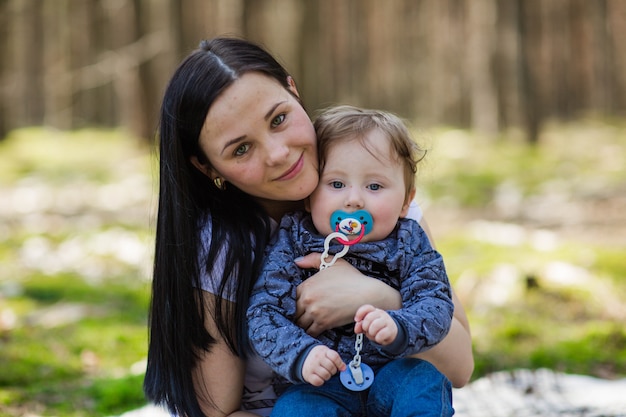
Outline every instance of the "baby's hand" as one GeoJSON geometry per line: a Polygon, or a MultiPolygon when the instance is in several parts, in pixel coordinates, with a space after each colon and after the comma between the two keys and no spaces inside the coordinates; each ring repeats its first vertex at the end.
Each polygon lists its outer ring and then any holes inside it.
{"type": "Polygon", "coordinates": [[[357,311],[355,317],[355,333],[364,333],[368,339],[382,345],[388,345],[392,343],[397,336],[398,332],[397,324],[389,314],[385,311],[374,307],[370,305],[362,305],[357,311]]]}
{"type": "Polygon", "coordinates": [[[338,372],[346,369],[346,365],[337,352],[323,345],[319,345],[311,349],[304,362],[302,369],[302,373],[304,380],[314,386],[320,386],[338,372]]]}

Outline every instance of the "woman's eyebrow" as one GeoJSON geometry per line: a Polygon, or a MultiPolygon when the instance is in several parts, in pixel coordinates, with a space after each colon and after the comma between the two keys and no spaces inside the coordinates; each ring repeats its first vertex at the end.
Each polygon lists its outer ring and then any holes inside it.
{"type": "Polygon", "coordinates": [[[268,122],[271,117],[276,109],[277,108],[282,104],[287,102],[286,100],[277,103],[273,106],[270,109],[263,118],[268,122]]]}
{"type": "Polygon", "coordinates": [[[232,139],[225,143],[220,153],[220,156],[222,156],[225,151],[231,146],[235,144],[244,140],[245,140],[246,136],[245,134],[244,136],[242,136],[232,139]]]}

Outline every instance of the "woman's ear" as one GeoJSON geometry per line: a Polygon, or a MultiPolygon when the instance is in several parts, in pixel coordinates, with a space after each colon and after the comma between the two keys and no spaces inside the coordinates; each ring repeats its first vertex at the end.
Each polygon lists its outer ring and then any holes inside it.
{"type": "Polygon", "coordinates": [[[200,162],[200,161],[196,155],[192,155],[190,158],[190,161],[195,168],[208,177],[212,179],[215,175],[215,174],[212,168],[210,168],[208,163],[204,163],[200,162]]]}
{"type": "Polygon", "coordinates": [[[295,81],[292,76],[288,76],[287,78],[288,86],[289,84],[289,89],[295,96],[299,98],[299,93],[298,93],[295,81]]]}
{"type": "Polygon", "coordinates": [[[409,192],[406,198],[401,211],[400,216],[401,218],[405,218],[407,216],[409,209],[410,205],[414,198],[416,193],[416,189],[412,188],[409,192]]]}

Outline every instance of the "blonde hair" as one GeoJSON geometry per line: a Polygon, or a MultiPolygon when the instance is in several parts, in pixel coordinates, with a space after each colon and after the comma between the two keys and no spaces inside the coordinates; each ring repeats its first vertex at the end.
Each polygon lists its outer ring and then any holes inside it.
{"type": "Polygon", "coordinates": [[[369,148],[365,140],[367,134],[374,129],[380,130],[389,141],[391,152],[404,167],[405,195],[407,199],[414,187],[418,163],[424,158],[426,151],[418,146],[414,141],[405,123],[397,116],[389,112],[366,109],[346,105],[342,105],[329,108],[321,112],[314,122],[318,143],[319,169],[323,170],[326,158],[333,144],[340,140],[348,138],[358,140],[374,157],[379,158],[369,148]]]}

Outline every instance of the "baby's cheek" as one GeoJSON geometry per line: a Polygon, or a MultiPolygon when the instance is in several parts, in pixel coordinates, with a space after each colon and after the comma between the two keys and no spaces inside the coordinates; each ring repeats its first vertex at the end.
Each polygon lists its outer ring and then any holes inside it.
{"type": "Polygon", "coordinates": [[[323,213],[313,213],[313,222],[318,233],[323,235],[327,235],[333,232],[330,225],[330,215],[323,213]]]}

